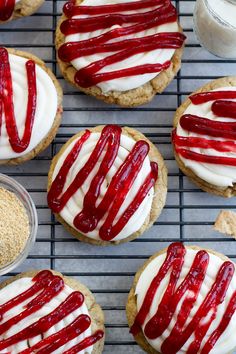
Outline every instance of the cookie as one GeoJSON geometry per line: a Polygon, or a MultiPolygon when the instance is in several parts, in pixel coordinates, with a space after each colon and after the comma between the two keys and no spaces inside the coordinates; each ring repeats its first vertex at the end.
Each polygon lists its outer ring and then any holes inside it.
{"type": "Polygon", "coordinates": [[[175,157],[180,169],[196,184],[203,190],[210,193],[224,197],[231,197],[236,195],[236,135],[235,131],[236,127],[236,77],[226,77],[211,82],[201,88],[187,99],[177,110],[174,120],[174,130],[172,135],[175,157]]]}
{"type": "Polygon", "coordinates": [[[169,353],[183,353],[206,354],[210,352],[230,354],[236,347],[236,340],[235,336],[236,322],[235,304],[236,300],[236,284],[235,265],[225,256],[208,249],[204,250],[196,246],[184,246],[180,243],[173,243],[168,248],[157,253],[149,259],[137,273],[129,295],[126,309],[129,327],[137,343],[148,353],[154,354],[169,353]]]}
{"type": "Polygon", "coordinates": [[[75,280],[64,276],[60,273],[48,270],[41,271],[31,271],[20,274],[7,280],[0,284],[1,326],[4,326],[4,334],[0,334],[0,351],[7,350],[14,354],[21,352],[27,354],[34,353],[39,350],[45,353],[66,353],[76,352],[97,354],[102,353],[104,344],[104,316],[100,307],[96,302],[94,297],[87,287],[75,280]]]}
{"type": "Polygon", "coordinates": [[[222,210],[217,217],[217,218],[214,225],[214,229],[219,232],[232,236],[236,239],[236,213],[232,211],[226,210],[222,210]]]}
{"type": "Polygon", "coordinates": [[[121,3],[115,0],[112,4],[107,0],[76,0],[74,5],[71,1],[65,4],[63,14],[58,24],[56,35],[56,46],[58,54],[58,64],[65,79],[82,91],[108,103],[128,107],[133,107],[150,102],[156,93],[162,93],[174,77],[180,68],[185,37],[178,23],[176,10],[169,0],[143,0],[136,2],[129,2],[121,3]]]}
{"type": "Polygon", "coordinates": [[[0,114],[1,127],[0,144],[0,164],[8,164],[13,165],[22,163],[33,158],[49,146],[54,138],[61,122],[63,92],[57,80],[51,70],[45,66],[44,62],[35,56],[29,53],[11,49],[0,48],[0,92],[2,87],[3,92],[0,94],[3,110],[0,114]]]}
{"type": "Polygon", "coordinates": [[[133,240],[149,228],[156,220],[165,204],[167,189],[167,170],[161,155],[152,143],[142,133],[127,127],[122,128],[114,125],[96,127],[77,134],[68,141],[54,158],[51,165],[48,178],[48,204],[58,219],[72,235],[84,242],[99,245],[117,244],[133,240]]]}
{"type": "Polygon", "coordinates": [[[39,8],[44,2],[46,0],[33,0],[35,1],[29,0],[8,0],[6,1],[1,1],[0,4],[0,23],[8,21],[17,19],[22,17],[29,16],[36,12],[39,8]]]}

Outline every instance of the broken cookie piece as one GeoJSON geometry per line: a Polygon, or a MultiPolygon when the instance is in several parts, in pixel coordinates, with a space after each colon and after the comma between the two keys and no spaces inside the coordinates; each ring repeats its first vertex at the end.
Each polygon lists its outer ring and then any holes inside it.
{"type": "Polygon", "coordinates": [[[214,229],[219,232],[232,236],[236,239],[236,213],[231,211],[222,210],[219,214],[216,220],[214,225],[214,229]]]}

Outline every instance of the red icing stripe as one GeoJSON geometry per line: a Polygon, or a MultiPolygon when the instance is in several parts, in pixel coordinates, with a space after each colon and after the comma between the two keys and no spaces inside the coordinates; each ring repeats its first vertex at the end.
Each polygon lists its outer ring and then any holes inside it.
{"type": "Polygon", "coordinates": [[[61,277],[54,277],[52,280],[44,290],[29,303],[27,305],[25,310],[19,314],[0,325],[0,335],[4,333],[10,329],[10,328],[29,316],[39,310],[43,307],[55,297],[64,287],[64,283],[61,277]]]}
{"type": "Polygon", "coordinates": [[[4,48],[0,48],[0,130],[1,132],[2,116],[4,111],[5,117],[6,129],[9,137],[9,141],[12,148],[16,153],[21,153],[25,151],[28,147],[30,143],[32,132],[35,116],[37,101],[37,97],[36,74],[35,62],[31,60],[27,61],[26,65],[26,70],[28,85],[28,99],[24,133],[22,138],[19,137],[15,115],[14,109],[13,94],[13,88],[10,64],[9,61],[9,56],[7,50],[4,48]]]}
{"type": "Polygon", "coordinates": [[[172,133],[172,140],[175,146],[180,147],[189,147],[196,148],[209,149],[213,149],[220,152],[236,152],[236,142],[227,140],[221,141],[223,140],[210,140],[205,138],[197,137],[184,137],[178,136],[175,129],[172,133]]]}
{"type": "MultiPolygon", "coordinates": [[[[24,292],[4,304],[0,306],[1,321],[4,320],[4,314],[11,309],[37,294],[25,307],[25,310],[4,323],[0,324],[0,334],[4,333],[23,319],[38,311],[48,303],[62,291],[64,287],[64,282],[62,278],[54,275],[49,271],[40,271],[32,280],[33,286],[24,292]]],[[[50,313],[17,333],[8,338],[5,338],[0,341],[0,350],[6,349],[24,340],[28,340],[37,336],[42,335],[46,332],[53,326],[70,314],[83,305],[84,301],[84,297],[82,293],[75,291],[68,296],[59,306],[50,313]]],[[[92,322],[88,315],[81,315],[70,324],[58,332],[46,338],[41,340],[34,346],[20,352],[22,354],[28,354],[35,353],[36,349],[38,354],[49,354],[61,347],[87,330],[92,322]]],[[[88,337],[78,344],[85,349],[94,344],[104,336],[103,331],[99,331],[88,337]]],[[[75,349],[72,346],[71,350],[75,349]]]]}
{"type": "Polygon", "coordinates": [[[180,122],[181,127],[186,130],[192,132],[199,134],[206,135],[213,137],[219,137],[229,139],[236,139],[236,123],[234,122],[228,122],[216,121],[194,115],[186,114],[181,117],[180,122]]]}
{"type": "Polygon", "coordinates": [[[216,116],[223,117],[232,118],[236,118],[236,103],[235,101],[223,100],[217,100],[219,101],[215,101],[212,105],[212,111],[216,116]]]}
{"type": "Polygon", "coordinates": [[[15,0],[0,0],[0,21],[6,21],[10,19],[13,13],[15,6],[15,0]]]}
{"type": "MultiPolygon", "coordinates": [[[[236,158],[233,157],[208,155],[204,153],[197,153],[196,151],[192,151],[191,148],[210,149],[220,152],[236,152],[236,122],[228,121],[213,120],[189,114],[184,114],[180,119],[179,124],[186,131],[200,135],[201,136],[190,136],[186,137],[178,136],[175,128],[172,134],[172,140],[175,147],[175,151],[184,158],[187,159],[203,163],[231,166],[236,166],[236,158]],[[215,137],[220,139],[218,140],[210,139],[210,137],[215,137]]],[[[211,108],[213,114],[218,117],[236,119],[236,102],[230,99],[236,99],[236,91],[213,91],[211,92],[205,92],[193,95],[190,98],[193,104],[197,105],[213,101],[211,108]]]]}
{"type": "MultiPolygon", "coordinates": [[[[223,263],[217,274],[215,281],[190,322],[186,325],[187,320],[192,309],[197,300],[202,285],[205,279],[209,261],[209,254],[205,251],[199,251],[196,255],[188,273],[182,282],[177,286],[183,266],[186,253],[185,247],[179,243],[174,243],[169,246],[166,257],[157,274],[153,279],[146,294],[142,305],[131,328],[131,332],[134,336],[138,334],[148,315],[153,301],[162,279],[170,275],[169,281],[156,313],[146,324],[144,330],[145,335],[150,339],[155,339],[161,336],[165,330],[169,327],[178,306],[187,291],[191,292],[191,297],[186,297],[183,301],[174,326],[168,337],[164,341],[161,347],[162,354],[170,354],[177,353],[189,339],[194,334],[194,338],[187,349],[187,354],[193,354],[197,353],[208,330],[217,313],[218,306],[224,301],[235,270],[233,263],[228,261],[223,263]],[[206,320],[209,313],[211,313],[210,319],[206,320]]],[[[212,349],[228,325],[236,309],[236,293],[234,293],[226,309],[219,326],[211,335],[205,345],[201,354],[208,354],[212,349]]]]}
{"type": "Polygon", "coordinates": [[[160,63],[135,66],[131,68],[109,72],[99,73],[100,70],[110,65],[124,60],[139,53],[143,53],[159,49],[176,49],[182,47],[185,37],[182,33],[162,33],[151,36],[118,41],[111,43],[108,41],[118,39],[121,37],[137,33],[164,24],[173,22],[177,20],[176,10],[169,0],[141,0],[136,2],[110,5],[96,6],[77,6],[70,2],[65,5],[64,12],[68,19],[61,24],[61,30],[64,35],[68,35],[78,33],[84,33],[109,28],[115,25],[126,26],[112,29],[107,32],[94,38],[77,42],[70,42],[66,43],[60,47],[58,53],[59,57],[62,61],[69,62],[82,56],[86,56],[94,53],[104,53],[117,52],[114,54],[109,55],[104,59],[97,61],[78,71],[75,76],[75,82],[80,86],[86,88],[96,85],[102,82],[130,76],[141,75],[149,73],[157,73],[168,68],[172,62],[167,62],[162,65],[160,63]],[[136,11],[147,8],[148,12],[138,12],[130,14],[122,14],[122,12],[130,10],[136,11]],[[79,19],[71,18],[74,16],[87,13],[88,17],[79,19]],[[150,6],[159,6],[150,11],[150,6]]]}
{"type": "Polygon", "coordinates": [[[71,61],[82,56],[93,55],[95,50],[96,53],[100,53],[117,51],[126,50],[133,46],[137,48],[137,51],[148,51],[148,46],[153,47],[153,49],[174,48],[178,48],[182,44],[185,37],[182,33],[176,32],[170,33],[164,32],[140,38],[127,39],[123,41],[108,43],[107,44],[101,43],[95,44],[95,39],[91,45],[92,39],[86,40],[79,42],[70,42],[66,43],[60,47],[59,52],[60,58],[64,61],[71,61]]]}
{"type": "Polygon", "coordinates": [[[216,330],[213,332],[202,349],[201,353],[204,354],[208,354],[214,347],[217,341],[220,337],[223,332],[225,331],[231,320],[236,310],[236,293],[235,291],[226,309],[225,314],[216,330]]]}
{"type": "Polygon", "coordinates": [[[5,313],[21,303],[25,301],[31,297],[35,294],[44,289],[50,284],[53,278],[53,274],[49,271],[44,271],[39,273],[34,277],[33,281],[34,283],[31,288],[10,300],[4,304],[0,306],[0,320],[2,320],[3,316],[5,313]]]}
{"type": "MultiPolygon", "coordinates": [[[[29,349],[24,350],[19,354],[34,354],[37,349],[37,354],[47,354],[51,353],[59,348],[65,344],[65,337],[68,342],[77,337],[87,330],[91,324],[91,320],[89,316],[85,315],[81,315],[69,325],[64,328],[58,332],[42,340],[38,343],[29,349]]],[[[91,345],[90,343],[87,347],[91,345]]]]}
{"type": "Polygon", "coordinates": [[[104,332],[102,331],[96,331],[93,336],[88,337],[82,341],[82,342],[65,352],[64,354],[76,354],[81,351],[92,345],[93,345],[97,342],[103,338],[104,334],[104,332]]]}
{"type": "MultiPolygon", "coordinates": [[[[137,66],[132,68],[114,71],[100,74],[95,74],[99,69],[99,63],[90,65],[76,72],[75,77],[75,82],[82,87],[87,88],[102,82],[111,80],[123,77],[127,77],[137,75],[160,72],[160,71],[168,69],[171,64],[170,60],[162,65],[160,64],[149,64],[137,66]]],[[[129,52],[127,49],[123,54],[127,56],[129,52]]]]}
{"type": "Polygon", "coordinates": [[[191,100],[193,104],[198,105],[211,101],[212,101],[220,99],[236,99],[236,91],[232,91],[214,91],[199,93],[190,96],[190,100],[191,100]]]}
{"type": "MultiPolygon", "coordinates": [[[[177,21],[177,17],[176,10],[169,0],[162,4],[159,8],[154,10],[140,13],[124,14],[107,14],[100,16],[92,17],[77,19],[71,18],[66,20],[62,23],[60,28],[62,33],[65,35],[76,33],[86,33],[98,30],[109,28],[115,25],[123,26],[123,24],[138,23],[145,23],[159,17],[160,24],[177,21]],[[169,20],[171,15],[172,20],[173,21],[169,20]]],[[[72,17],[76,15],[73,14],[72,17]]]]}
{"type": "Polygon", "coordinates": [[[214,164],[230,166],[236,166],[236,158],[227,157],[219,156],[215,156],[202,154],[194,152],[189,150],[176,147],[175,149],[178,154],[187,159],[196,161],[204,163],[214,164]]]}
{"type": "Polygon", "coordinates": [[[124,162],[113,177],[105,194],[100,204],[96,206],[97,201],[100,194],[100,188],[108,172],[112,166],[117,156],[120,143],[121,127],[109,125],[103,128],[101,135],[87,162],[78,173],[76,177],[67,190],[62,194],[68,173],[79,154],[83,145],[90,136],[90,132],[86,131],[72,149],[65,160],[48,193],[48,202],[49,206],[54,212],[59,213],[64,207],[68,201],[84,183],[87,177],[96,166],[99,158],[106,148],[106,152],[98,171],[94,177],[84,198],[83,206],[83,210],[75,217],[74,222],[75,227],[84,233],[88,233],[96,228],[100,220],[108,213],[104,223],[99,231],[100,238],[104,240],[109,241],[116,237],[139,207],[142,202],[152,187],[154,186],[158,176],[158,167],[156,163],[151,163],[151,170],[145,181],[133,200],[117,222],[113,225],[116,217],[124,201],[138,174],[149,151],[149,146],[147,142],[141,140],[136,143],[124,162]]]}
{"type": "Polygon", "coordinates": [[[164,0],[144,0],[142,1],[136,1],[128,3],[124,3],[108,5],[98,6],[77,6],[71,2],[67,2],[64,6],[63,11],[67,18],[68,17],[76,16],[84,14],[90,15],[111,14],[109,13],[128,11],[143,9],[150,7],[158,6],[163,4],[163,2],[167,3],[168,1],[167,0],[163,1],[164,0]]]}
{"type": "Polygon", "coordinates": [[[153,302],[156,291],[159,287],[162,280],[166,276],[168,272],[171,268],[175,261],[177,267],[182,266],[183,262],[183,257],[186,252],[183,246],[177,243],[173,243],[173,244],[169,246],[165,262],[162,265],[158,273],[153,279],[145,297],[142,305],[135,319],[134,323],[131,328],[131,332],[134,336],[138,334],[141,329],[141,327],[145,321],[146,317],[150,310],[151,306],[153,302]]]}

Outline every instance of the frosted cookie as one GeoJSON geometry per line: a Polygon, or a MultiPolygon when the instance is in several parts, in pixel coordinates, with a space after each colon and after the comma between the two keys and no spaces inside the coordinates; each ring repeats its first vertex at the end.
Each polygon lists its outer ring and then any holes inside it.
{"type": "Polygon", "coordinates": [[[153,144],[139,132],[127,127],[123,128],[113,125],[95,127],[79,133],[71,138],[62,148],[53,160],[49,171],[48,192],[48,205],[56,215],[57,219],[64,225],[69,232],[82,241],[99,245],[117,244],[132,240],[140,235],[155,222],[165,203],[167,188],[167,171],[162,157],[153,144]]]}
{"type": "Polygon", "coordinates": [[[125,1],[111,0],[77,0],[67,2],[64,7],[63,14],[58,26],[56,34],[56,45],[58,52],[58,62],[63,75],[66,79],[85,93],[107,102],[129,107],[140,105],[149,102],[156,93],[161,93],[172,80],[180,67],[183,48],[185,38],[178,23],[176,10],[169,0],[141,0],[137,1],[129,0],[125,1]]]}
{"type": "Polygon", "coordinates": [[[36,12],[39,8],[44,2],[46,0],[1,0],[0,3],[0,23],[8,21],[17,19],[22,17],[29,16],[36,12]]]}
{"type": "Polygon", "coordinates": [[[205,250],[194,246],[186,247],[179,243],[173,243],[168,248],[161,251],[151,257],[137,273],[128,298],[127,309],[127,317],[131,332],[140,346],[148,353],[155,354],[172,354],[176,353],[183,354],[230,354],[236,347],[236,339],[235,335],[236,325],[236,282],[235,265],[227,257],[210,250],[205,250]]]}
{"type": "Polygon", "coordinates": [[[53,272],[48,270],[38,271],[34,271],[23,273],[4,282],[0,286],[0,349],[1,353],[22,354],[45,353],[66,354],[78,353],[85,354],[98,354],[102,353],[104,341],[104,318],[103,313],[100,307],[96,302],[91,292],[82,284],[70,278],[64,277],[59,273],[53,272]]]}
{"type": "Polygon", "coordinates": [[[236,81],[236,77],[227,77],[211,82],[189,97],[178,109],[174,121],[174,129],[172,137],[176,160],[181,170],[195,183],[204,191],[225,197],[231,197],[236,195],[235,182],[236,184],[236,81]]]}
{"type": "Polygon", "coordinates": [[[4,48],[0,48],[0,151],[0,164],[18,164],[33,158],[47,147],[51,142],[55,136],[61,121],[62,107],[62,90],[51,70],[46,67],[43,61],[29,53],[4,48]]]}

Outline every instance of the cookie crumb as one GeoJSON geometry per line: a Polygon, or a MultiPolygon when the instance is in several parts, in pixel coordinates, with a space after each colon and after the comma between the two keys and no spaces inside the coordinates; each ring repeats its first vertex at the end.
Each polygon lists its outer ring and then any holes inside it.
{"type": "Polygon", "coordinates": [[[231,211],[222,210],[219,214],[216,220],[214,225],[214,229],[219,232],[232,236],[236,239],[236,213],[231,211]]]}
{"type": "Polygon", "coordinates": [[[26,209],[18,197],[14,193],[7,190],[3,188],[0,188],[0,267],[5,266],[15,260],[18,256],[24,249],[30,234],[29,220],[26,209]]]}

